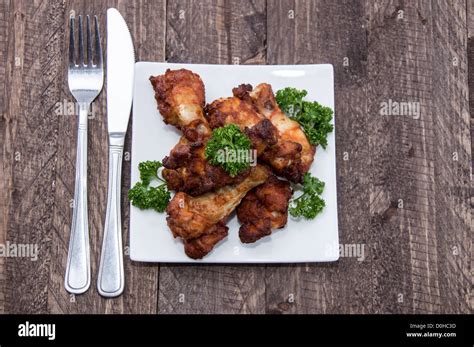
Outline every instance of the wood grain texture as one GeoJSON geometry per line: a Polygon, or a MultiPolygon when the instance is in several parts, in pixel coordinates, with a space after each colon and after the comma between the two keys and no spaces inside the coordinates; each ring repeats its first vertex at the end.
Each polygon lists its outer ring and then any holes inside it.
{"type": "Polygon", "coordinates": [[[376,304],[373,277],[373,246],[376,238],[370,229],[368,184],[370,180],[368,124],[366,89],[367,77],[367,55],[365,2],[341,1],[268,2],[268,53],[268,64],[333,63],[335,82],[335,106],[340,243],[350,245],[364,245],[365,260],[359,261],[353,257],[341,257],[337,263],[281,266],[268,266],[266,272],[266,311],[272,313],[312,313],[373,312],[376,304]]]}
{"type": "MultiPolygon", "coordinates": [[[[467,10],[466,10],[468,29],[468,41],[467,45],[468,67],[469,99],[471,142],[471,156],[474,151],[474,0],[467,0],[467,10]]],[[[471,283],[474,283],[474,251],[473,236],[474,231],[472,227],[474,214],[474,183],[472,179],[472,174],[474,171],[474,162],[471,157],[471,194],[470,192],[471,205],[471,231],[470,235],[471,243],[471,283]]],[[[474,290],[470,289],[470,304],[471,310],[474,309],[474,290]]]]}
{"type": "MultiPolygon", "coordinates": [[[[0,245],[6,242],[38,244],[39,259],[0,257],[0,313],[414,313],[473,313],[474,258],[472,216],[474,209],[474,186],[471,180],[474,121],[474,0],[447,1],[427,0],[332,1],[328,0],[215,0],[203,1],[179,0],[104,0],[91,2],[84,0],[0,0],[0,99],[0,195],[0,245]],[[133,263],[125,255],[126,289],[122,297],[106,301],[98,295],[95,284],[104,223],[108,164],[105,92],[96,100],[89,124],[89,215],[93,271],[91,291],[84,295],[72,297],[62,288],[72,210],[77,118],[56,113],[58,104],[74,101],[67,86],[67,27],[70,14],[99,14],[102,36],[105,43],[105,9],[116,6],[129,24],[138,60],[230,64],[281,64],[332,63],[334,68],[340,244],[364,246],[364,261],[343,255],[337,263],[257,266],[216,265],[156,265],[133,263]],[[382,104],[390,102],[413,102],[421,107],[419,115],[382,115],[382,104]]],[[[130,184],[130,134],[126,139],[122,200],[124,243],[128,244],[129,209],[126,192],[130,184]]]]}
{"type": "Polygon", "coordinates": [[[368,86],[369,112],[375,120],[370,125],[372,174],[371,193],[374,199],[370,207],[372,218],[372,232],[378,234],[378,259],[376,270],[377,295],[381,298],[379,311],[410,313],[440,312],[439,284],[434,281],[439,276],[436,232],[437,228],[434,202],[435,194],[433,165],[434,161],[434,141],[432,114],[432,93],[430,83],[432,68],[431,55],[427,55],[432,45],[431,30],[432,21],[426,18],[426,3],[401,4],[395,1],[375,4],[369,8],[369,74],[370,82],[368,86]],[[420,106],[419,116],[412,115],[380,114],[382,103],[395,102],[414,102],[420,106]],[[390,201],[395,209],[388,218],[383,218],[384,211],[390,207],[390,201]],[[379,194],[386,199],[375,199],[379,194]],[[389,299],[381,300],[388,293],[389,299]]]}
{"type": "MultiPolygon", "coordinates": [[[[10,191],[9,188],[11,175],[6,176],[8,172],[4,166],[5,161],[3,149],[6,143],[5,140],[6,119],[5,115],[7,95],[7,84],[0,85],[0,112],[1,116],[0,121],[0,194],[1,198],[0,204],[0,244],[5,244],[6,238],[8,215],[10,191]]],[[[7,49],[8,41],[7,36],[8,32],[7,27],[7,22],[10,15],[10,8],[9,3],[5,0],[0,0],[0,81],[6,82],[6,75],[7,71],[6,66],[8,52],[7,49]]],[[[5,258],[0,257],[0,314],[5,312],[6,269],[5,268],[5,258]]]]}
{"type": "Polygon", "coordinates": [[[451,4],[440,2],[433,2],[431,10],[436,21],[432,29],[434,47],[433,51],[442,53],[434,55],[432,84],[434,105],[433,112],[434,137],[436,141],[434,173],[436,196],[433,206],[436,212],[436,237],[438,241],[438,268],[440,272],[439,280],[441,312],[456,313],[462,312],[467,313],[472,312],[469,295],[472,289],[472,270],[470,266],[472,258],[472,225],[470,203],[471,166],[472,160],[470,130],[467,45],[466,3],[462,2],[451,4]]]}
{"type": "Polygon", "coordinates": [[[466,13],[467,19],[466,17],[468,28],[468,37],[470,38],[474,36],[474,0],[467,0],[466,9],[466,13]]]}
{"type": "Polygon", "coordinates": [[[13,243],[38,244],[39,260],[33,263],[27,258],[6,258],[6,280],[9,284],[5,292],[7,312],[47,312],[47,302],[48,280],[50,259],[51,231],[54,196],[53,182],[55,166],[55,157],[57,138],[57,117],[49,109],[54,103],[53,99],[57,94],[53,87],[58,79],[55,69],[59,69],[60,50],[54,40],[48,40],[53,34],[50,27],[44,33],[44,37],[34,30],[38,23],[50,23],[49,19],[54,18],[58,19],[60,15],[56,7],[47,9],[33,2],[10,2],[10,9],[8,21],[8,52],[6,84],[9,88],[9,95],[4,116],[5,122],[4,136],[5,134],[4,157],[10,193],[7,229],[7,239],[13,243]],[[46,60],[49,54],[55,55],[56,59],[46,60]],[[43,60],[39,58],[38,52],[42,53],[43,60]]]}
{"type": "MultiPolygon", "coordinates": [[[[11,70],[6,83],[12,86],[6,113],[6,131],[11,149],[4,147],[4,153],[12,164],[13,191],[8,223],[8,239],[14,242],[33,242],[39,244],[40,259],[36,262],[24,264],[30,260],[11,258],[7,260],[7,312],[96,313],[152,313],[156,312],[158,277],[158,268],[131,262],[126,256],[125,269],[127,284],[124,295],[110,301],[99,297],[95,286],[104,224],[107,180],[107,134],[105,100],[105,93],[101,94],[94,104],[93,114],[89,122],[88,164],[89,200],[89,218],[91,238],[92,287],[86,294],[79,296],[70,296],[63,287],[63,281],[72,211],[77,120],[74,115],[57,114],[57,105],[73,101],[67,86],[67,43],[68,21],[71,14],[97,14],[100,20],[103,43],[105,35],[105,12],[108,7],[117,7],[128,23],[135,42],[136,55],[139,60],[164,60],[164,33],[165,1],[103,1],[99,2],[75,1],[48,1],[37,3],[27,1],[11,2],[12,9],[9,20],[10,35],[8,65],[11,70]],[[18,56],[23,64],[18,67],[13,64],[18,56]],[[14,155],[21,154],[20,160],[14,161],[14,155]]],[[[124,166],[122,206],[124,243],[128,244],[128,202],[125,198],[130,182],[130,135],[126,142],[124,166]]]]}
{"type": "Polygon", "coordinates": [[[302,312],[357,313],[469,312],[470,249],[471,231],[469,204],[469,168],[471,157],[467,104],[466,35],[465,3],[445,7],[442,2],[404,2],[394,1],[336,3],[323,1],[298,3],[270,3],[276,7],[268,10],[268,63],[333,63],[335,69],[338,164],[339,206],[345,208],[340,213],[340,235],[342,244],[364,243],[369,254],[363,262],[343,258],[336,264],[281,267],[267,270],[266,285],[268,312],[302,312]],[[421,118],[380,115],[381,104],[390,100],[399,102],[414,101],[421,105],[421,118]],[[292,289],[296,292],[294,304],[287,301],[288,292],[292,289]],[[278,286],[282,282],[292,284],[293,288],[278,286]],[[452,57],[457,57],[459,64],[453,68],[452,57]],[[346,163],[341,156],[341,151],[349,155],[346,163]],[[431,52],[450,52],[435,57],[431,52]],[[446,94],[446,75],[451,89],[446,94]],[[340,63],[347,57],[348,67],[340,63]],[[453,153],[457,153],[459,160],[453,160],[453,153]],[[326,18],[336,19],[327,23],[326,18]]]}
{"type": "Polygon", "coordinates": [[[369,129],[372,183],[371,195],[385,194],[396,208],[390,218],[381,219],[380,213],[388,207],[380,200],[375,200],[370,207],[372,218],[372,232],[378,235],[378,260],[375,266],[380,312],[433,313],[469,312],[468,300],[470,257],[469,167],[471,160],[467,117],[466,38],[465,3],[447,4],[443,2],[405,2],[377,2],[369,7],[369,54],[368,113],[374,117],[369,129]],[[380,115],[381,104],[390,101],[419,103],[420,115],[380,115]]]}
{"type": "MultiPolygon", "coordinates": [[[[167,44],[166,55],[169,62],[239,64],[249,63],[256,64],[264,62],[266,29],[265,24],[265,1],[211,1],[207,2],[183,1],[168,1],[167,12],[167,44]]],[[[264,311],[264,266],[192,266],[170,265],[160,267],[159,313],[259,313],[264,311]]],[[[230,95],[232,91],[223,91],[230,95]]]]}

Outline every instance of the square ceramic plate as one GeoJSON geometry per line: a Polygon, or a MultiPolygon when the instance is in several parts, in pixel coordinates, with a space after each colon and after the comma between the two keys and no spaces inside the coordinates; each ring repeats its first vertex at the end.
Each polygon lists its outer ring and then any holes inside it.
{"type": "MultiPolygon", "coordinates": [[[[282,263],[334,261],[338,259],[338,232],[336,180],[335,135],[333,131],[329,136],[326,151],[318,146],[311,173],[326,183],[323,197],[327,204],[322,213],[313,220],[295,220],[290,217],[285,228],[273,231],[272,235],[264,238],[252,244],[242,244],[238,236],[239,225],[235,213],[228,222],[229,236],[223,240],[202,260],[193,260],[185,256],[181,239],[174,239],[166,223],[166,213],[160,214],[149,210],[143,211],[131,205],[130,218],[130,256],[132,260],[148,262],[199,263],[282,263]]],[[[147,160],[162,160],[179,140],[181,134],[175,128],[164,123],[158,111],[149,77],[162,74],[168,69],[186,68],[200,75],[205,85],[206,102],[210,102],[220,97],[232,96],[232,88],[243,83],[249,83],[255,86],[262,82],[270,83],[275,91],[289,86],[308,91],[307,99],[317,101],[334,109],[333,65],[307,65],[269,66],[174,64],[164,63],[140,62],[135,65],[135,80],[134,85],[131,181],[132,187],[139,179],[138,163],[147,160]]]]}

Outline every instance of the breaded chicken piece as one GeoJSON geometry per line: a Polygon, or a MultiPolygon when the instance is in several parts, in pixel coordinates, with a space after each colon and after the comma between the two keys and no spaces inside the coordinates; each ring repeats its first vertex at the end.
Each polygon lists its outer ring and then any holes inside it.
{"type": "Polygon", "coordinates": [[[191,195],[198,195],[226,185],[240,182],[248,175],[249,170],[235,177],[231,177],[220,167],[209,164],[204,155],[205,145],[211,134],[211,130],[205,118],[203,109],[205,102],[204,86],[200,76],[186,69],[174,70],[168,69],[165,74],[149,78],[155,91],[155,96],[159,110],[164,119],[165,123],[173,125],[183,131],[183,136],[178,143],[171,151],[170,155],[164,158],[163,162],[164,166],[163,175],[167,183],[168,189],[187,192],[191,195]]]}
{"type": "MultiPolygon", "coordinates": [[[[185,192],[193,196],[199,195],[227,185],[239,183],[248,176],[250,170],[245,171],[236,176],[232,177],[219,166],[212,166],[205,158],[205,148],[208,138],[199,141],[191,142],[184,136],[167,157],[163,161],[164,168],[163,175],[167,182],[169,189],[181,192],[185,192]]],[[[257,151],[257,155],[263,153],[265,149],[277,143],[277,131],[270,121],[257,113],[249,104],[237,98],[233,97],[217,100],[206,107],[206,117],[212,129],[221,127],[228,124],[237,124],[250,139],[253,147],[257,151]]]]}
{"type": "Polygon", "coordinates": [[[270,148],[262,155],[262,159],[269,163],[277,174],[284,177],[293,182],[301,182],[304,174],[308,171],[314,159],[315,151],[315,146],[311,145],[304,132],[298,123],[287,116],[279,107],[275,99],[274,94],[270,85],[265,83],[257,85],[253,90],[251,85],[245,84],[233,89],[233,95],[251,104],[259,113],[272,122],[279,132],[278,143],[270,148]]]}
{"type": "Polygon", "coordinates": [[[288,181],[279,179],[272,174],[263,184],[254,188],[246,195],[237,209],[237,215],[239,220],[242,224],[239,230],[239,234],[240,240],[244,243],[252,243],[265,236],[270,235],[273,229],[281,228],[285,226],[287,222],[289,201],[292,195],[292,190],[288,181]]]}
{"type": "Polygon", "coordinates": [[[270,174],[270,170],[261,164],[251,168],[251,172],[247,178],[238,184],[226,186],[209,193],[194,197],[182,192],[178,192],[170,202],[166,210],[168,215],[167,220],[168,225],[175,237],[180,237],[185,240],[195,239],[207,233],[218,223],[225,220],[238,205],[244,196],[253,188],[265,182],[270,174]]]}
{"type": "Polygon", "coordinates": [[[220,221],[215,225],[206,233],[197,238],[186,240],[184,242],[184,248],[186,255],[193,259],[200,259],[209,253],[218,242],[225,238],[228,234],[228,228],[229,227],[225,226],[225,221],[220,221]]]}
{"type": "Polygon", "coordinates": [[[175,126],[182,131],[185,137],[192,141],[201,139],[210,135],[210,129],[204,116],[203,110],[205,103],[205,92],[204,85],[199,75],[185,69],[173,70],[168,69],[165,74],[149,78],[155,92],[155,98],[157,102],[159,110],[164,119],[165,123],[175,126]]]}
{"type": "Polygon", "coordinates": [[[205,107],[205,116],[212,130],[230,124],[235,124],[249,137],[252,142],[253,146],[257,151],[257,155],[263,153],[267,148],[276,144],[277,142],[278,131],[270,121],[255,111],[252,105],[235,97],[221,98],[214,101],[205,107]]]}
{"type": "Polygon", "coordinates": [[[170,155],[163,159],[163,164],[164,168],[162,172],[163,178],[166,180],[168,189],[180,192],[185,192],[190,195],[196,196],[227,185],[239,183],[247,177],[250,172],[250,168],[232,178],[221,166],[211,165],[205,158],[205,142],[199,141],[191,142],[183,136],[175,147],[171,150],[170,155]]]}

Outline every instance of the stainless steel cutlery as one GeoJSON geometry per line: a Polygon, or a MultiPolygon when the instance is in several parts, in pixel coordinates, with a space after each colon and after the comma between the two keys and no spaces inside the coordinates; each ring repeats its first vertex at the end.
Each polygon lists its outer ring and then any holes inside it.
{"type": "Polygon", "coordinates": [[[104,296],[111,297],[120,295],[124,288],[124,276],[121,221],[120,192],[123,148],[132,104],[133,82],[135,60],[132,39],[126,23],[118,11],[112,8],[107,10],[107,119],[109,139],[109,176],[107,206],[104,234],[97,284],[99,293],[104,296]]]}
{"type": "MultiPolygon", "coordinates": [[[[118,11],[112,8],[107,10],[107,116],[109,139],[109,173],[107,207],[102,248],[97,283],[98,292],[105,297],[119,296],[124,290],[124,275],[120,199],[121,175],[123,147],[131,109],[135,58],[131,36],[125,21],[118,11]]],[[[97,17],[94,17],[95,27],[95,37],[93,42],[91,32],[90,17],[86,16],[85,30],[87,39],[85,52],[84,45],[82,16],[78,16],[78,49],[75,43],[74,16],[70,20],[70,34],[68,80],[69,88],[79,107],[79,118],[73,215],[65,279],[65,287],[68,292],[76,294],[84,293],[90,286],[91,276],[87,197],[87,123],[90,106],[102,89],[104,76],[102,52],[97,17]]]]}
{"type": "Polygon", "coordinates": [[[78,16],[78,53],[76,57],[76,49],[74,28],[75,18],[71,16],[70,23],[70,34],[68,78],[69,88],[79,107],[79,123],[78,128],[75,184],[73,214],[66,269],[65,286],[68,292],[76,294],[84,293],[89,288],[91,278],[87,194],[87,124],[89,111],[91,104],[101,91],[104,77],[101,45],[97,17],[94,17],[95,31],[94,49],[92,48],[93,44],[90,25],[90,17],[86,15],[86,34],[87,40],[86,55],[84,49],[84,38],[82,16],[78,16]]]}

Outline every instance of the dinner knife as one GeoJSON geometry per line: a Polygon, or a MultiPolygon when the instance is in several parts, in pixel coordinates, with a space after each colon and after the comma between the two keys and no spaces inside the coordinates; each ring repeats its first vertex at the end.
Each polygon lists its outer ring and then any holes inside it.
{"type": "Polygon", "coordinates": [[[124,275],[121,220],[120,194],[123,148],[132,102],[134,67],[135,60],[132,39],[127,24],[117,9],[111,7],[107,12],[107,65],[106,69],[107,91],[107,117],[109,148],[109,169],[107,206],[102,247],[97,284],[99,293],[106,297],[114,297],[120,295],[124,288],[124,275]]]}

